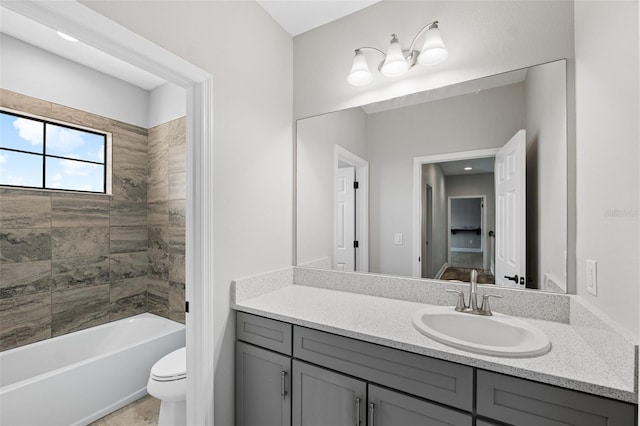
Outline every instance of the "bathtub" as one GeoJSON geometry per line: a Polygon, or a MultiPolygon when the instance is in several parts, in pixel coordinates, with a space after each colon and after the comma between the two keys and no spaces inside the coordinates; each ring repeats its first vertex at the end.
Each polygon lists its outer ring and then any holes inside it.
{"type": "Polygon", "coordinates": [[[148,313],[139,315],[20,347],[0,353],[0,426],[34,425],[32,426],[85,425],[145,395],[147,382],[152,365],[165,354],[185,345],[185,325],[148,313]]]}

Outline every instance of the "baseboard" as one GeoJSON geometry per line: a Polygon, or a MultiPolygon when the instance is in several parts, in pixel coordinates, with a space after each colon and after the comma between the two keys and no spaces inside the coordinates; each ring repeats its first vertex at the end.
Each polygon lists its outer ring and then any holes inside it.
{"type": "Polygon", "coordinates": [[[478,253],[482,253],[484,249],[480,248],[451,248],[451,251],[454,252],[463,252],[478,253]]]}

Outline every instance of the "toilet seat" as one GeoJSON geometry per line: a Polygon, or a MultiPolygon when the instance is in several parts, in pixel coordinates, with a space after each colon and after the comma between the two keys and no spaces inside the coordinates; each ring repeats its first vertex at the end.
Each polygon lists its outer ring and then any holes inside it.
{"type": "Polygon", "coordinates": [[[160,382],[165,382],[181,380],[186,378],[186,347],[183,347],[168,354],[155,363],[151,369],[151,379],[160,382]]]}

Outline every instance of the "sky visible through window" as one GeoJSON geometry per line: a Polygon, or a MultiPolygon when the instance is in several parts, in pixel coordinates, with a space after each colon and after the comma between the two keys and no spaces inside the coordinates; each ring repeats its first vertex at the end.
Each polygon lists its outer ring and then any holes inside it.
{"type": "Polygon", "coordinates": [[[92,133],[59,125],[1,112],[0,117],[0,185],[21,186],[43,188],[43,171],[46,170],[44,188],[49,189],[61,189],[96,192],[104,192],[105,162],[104,156],[106,139],[104,135],[92,133]]]}

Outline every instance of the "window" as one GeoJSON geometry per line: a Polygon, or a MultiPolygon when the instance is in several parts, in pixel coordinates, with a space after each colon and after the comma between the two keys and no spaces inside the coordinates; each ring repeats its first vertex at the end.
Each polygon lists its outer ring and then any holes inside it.
{"type": "Polygon", "coordinates": [[[107,193],[107,154],[108,134],[3,110],[0,113],[0,185],[7,186],[103,193],[107,193]]]}

